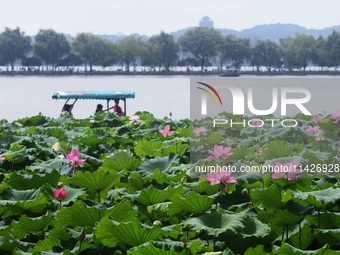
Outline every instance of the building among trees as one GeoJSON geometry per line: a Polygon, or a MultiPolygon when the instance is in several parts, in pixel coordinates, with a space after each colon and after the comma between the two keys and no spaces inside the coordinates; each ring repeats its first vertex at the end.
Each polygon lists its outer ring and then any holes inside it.
{"type": "Polygon", "coordinates": [[[199,22],[199,26],[202,27],[204,27],[213,28],[213,24],[214,26],[212,19],[209,17],[208,16],[204,16],[199,22]]]}

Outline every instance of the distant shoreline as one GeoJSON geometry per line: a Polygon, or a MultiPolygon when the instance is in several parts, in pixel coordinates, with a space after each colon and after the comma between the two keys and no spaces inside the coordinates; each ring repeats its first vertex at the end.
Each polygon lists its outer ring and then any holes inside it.
{"type": "MultiPolygon", "coordinates": [[[[137,71],[133,72],[119,71],[97,71],[87,72],[83,71],[79,72],[59,71],[41,71],[37,72],[15,71],[14,72],[8,71],[0,71],[0,77],[26,76],[219,76],[224,73],[213,71],[192,71],[188,72],[184,71],[157,71],[153,72],[137,71]]],[[[340,75],[340,71],[271,71],[273,72],[263,71],[259,72],[253,71],[242,71],[237,74],[240,76],[302,76],[317,75],[338,76],[340,75]]]]}

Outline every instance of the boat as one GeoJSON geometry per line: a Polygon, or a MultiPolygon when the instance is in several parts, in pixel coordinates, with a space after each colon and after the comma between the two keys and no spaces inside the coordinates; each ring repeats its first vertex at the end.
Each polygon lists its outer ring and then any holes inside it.
{"type": "Polygon", "coordinates": [[[106,109],[103,109],[103,105],[99,104],[97,106],[96,112],[103,112],[108,111],[112,109],[116,110],[118,107],[121,109],[118,105],[120,100],[122,100],[124,104],[123,109],[125,110],[121,110],[119,116],[125,116],[127,107],[126,106],[126,99],[131,99],[135,98],[135,92],[130,90],[95,90],[91,91],[57,91],[52,94],[52,99],[60,100],[66,100],[66,101],[62,108],[61,115],[72,115],[72,110],[75,104],[79,100],[106,100],[106,109]],[[110,106],[110,101],[114,101],[116,105],[110,106]]]}
{"type": "Polygon", "coordinates": [[[240,76],[240,74],[236,68],[227,68],[224,72],[219,74],[220,77],[236,77],[240,76]]]}

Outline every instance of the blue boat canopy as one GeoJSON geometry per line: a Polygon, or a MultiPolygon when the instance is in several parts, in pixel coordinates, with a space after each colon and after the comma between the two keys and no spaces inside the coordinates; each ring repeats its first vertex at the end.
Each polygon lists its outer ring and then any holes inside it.
{"type": "Polygon", "coordinates": [[[118,99],[135,98],[135,92],[130,90],[110,90],[105,91],[105,90],[101,91],[97,90],[99,91],[58,91],[53,93],[52,98],[53,99],[102,99],[111,100],[118,99]]]}

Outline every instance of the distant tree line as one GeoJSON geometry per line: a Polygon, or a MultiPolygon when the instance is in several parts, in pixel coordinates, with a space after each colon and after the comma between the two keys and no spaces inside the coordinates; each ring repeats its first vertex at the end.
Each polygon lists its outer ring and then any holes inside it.
{"type": "Polygon", "coordinates": [[[116,42],[108,41],[90,33],[79,33],[70,42],[63,33],[58,33],[51,29],[41,29],[33,40],[18,28],[14,29],[6,28],[0,35],[0,65],[10,66],[13,72],[15,65],[30,67],[41,67],[46,70],[55,70],[59,67],[85,66],[85,70],[92,72],[94,66],[108,67],[118,64],[124,65],[127,72],[131,71],[131,66],[156,67],[160,70],[169,71],[172,66],[195,66],[200,67],[202,72],[207,66],[218,66],[221,71],[227,65],[239,69],[243,66],[251,66],[258,71],[264,66],[269,72],[276,68],[284,67],[288,70],[295,68],[305,70],[307,66],[319,66],[321,71],[324,67],[340,67],[340,32],[333,31],[327,38],[321,36],[317,38],[303,34],[298,34],[294,37],[281,38],[278,43],[270,40],[259,40],[252,46],[248,38],[239,38],[233,35],[222,36],[215,28],[197,27],[187,31],[176,41],[172,35],[162,32],[145,40],[133,35],[127,36],[116,42]]]}

